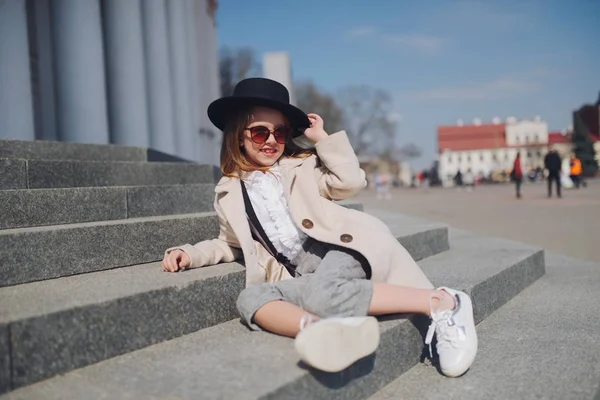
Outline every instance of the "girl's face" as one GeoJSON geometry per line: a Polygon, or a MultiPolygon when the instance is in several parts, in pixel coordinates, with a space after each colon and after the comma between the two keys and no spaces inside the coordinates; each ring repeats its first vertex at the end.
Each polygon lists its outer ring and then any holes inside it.
{"type": "Polygon", "coordinates": [[[256,107],[251,110],[251,119],[249,124],[243,132],[243,140],[241,144],[248,160],[253,164],[260,167],[270,167],[282,156],[285,146],[285,142],[290,132],[285,119],[282,113],[273,109],[262,107],[256,107]]]}

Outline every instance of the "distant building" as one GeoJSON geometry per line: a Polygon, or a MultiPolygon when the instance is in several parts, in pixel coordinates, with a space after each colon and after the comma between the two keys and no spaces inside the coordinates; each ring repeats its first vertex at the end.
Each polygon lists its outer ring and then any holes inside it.
{"type": "Polygon", "coordinates": [[[504,123],[497,118],[490,123],[484,123],[476,118],[471,125],[465,125],[461,120],[455,125],[437,127],[440,179],[445,183],[451,182],[456,173],[460,170],[463,174],[470,169],[476,176],[489,177],[493,174],[511,171],[517,153],[520,152],[523,167],[526,171],[539,167],[543,167],[543,162],[550,139],[562,143],[562,139],[554,135],[549,135],[547,124],[538,117],[533,120],[519,121],[510,116],[504,123]]]}
{"type": "Polygon", "coordinates": [[[274,80],[280,83],[286,87],[290,94],[290,103],[295,104],[291,66],[289,55],[285,52],[270,52],[263,55],[263,77],[274,80]]]}
{"type": "Polygon", "coordinates": [[[98,0],[12,0],[0,2],[0,139],[45,140],[102,144],[117,144],[148,147],[188,159],[217,164],[221,135],[206,117],[207,105],[219,96],[219,78],[214,19],[217,0],[102,1],[98,0]]]}

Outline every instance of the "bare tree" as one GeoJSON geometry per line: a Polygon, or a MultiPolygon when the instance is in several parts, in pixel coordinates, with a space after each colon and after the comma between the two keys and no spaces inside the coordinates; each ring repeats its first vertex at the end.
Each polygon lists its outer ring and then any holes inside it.
{"type": "Polygon", "coordinates": [[[344,122],[351,142],[356,153],[360,155],[366,152],[383,152],[395,147],[396,122],[392,117],[392,105],[391,98],[388,93],[380,89],[376,89],[366,86],[349,86],[340,91],[338,97],[344,113],[344,122]]]}
{"type": "Polygon", "coordinates": [[[340,107],[337,105],[335,100],[332,96],[321,91],[310,81],[303,81],[295,84],[294,87],[296,102],[299,108],[308,113],[317,113],[323,118],[325,126],[324,127],[327,132],[333,133],[343,129],[343,113],[340,107]]]}
{"type": "Polygon", "coordinates": [[[225,47],[220,50],[219,57],[219,64],[221,91],[222,96],[228,96],[232,95],[236,84],[240,81],[246,78],[260,75],[260,64],[256,59],[254,50],[247,48],[242,48],[233,50],[225,47]]]}
{"type": "Polygon", "coordinates": [[[404,160],[408,160],[418,158],[422,155],[422,149],[412,143],[410,143],[403,146],[398,149],[397,153],[400,159],[404,160]]]}

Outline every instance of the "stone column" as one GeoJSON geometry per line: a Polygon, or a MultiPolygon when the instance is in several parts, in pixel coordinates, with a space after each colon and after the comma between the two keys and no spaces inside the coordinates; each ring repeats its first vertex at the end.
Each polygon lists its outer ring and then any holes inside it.
{"type": "Polygon", "coordinates": [[[113,143],[118,144],[144,147],[148,147],[149,143],[146,86],[142,32],[142,20],[140,0],[103,0],[103,6],[105,30],[105,42],[107,69],[108,95],[108,106],[111,137],[113,143]]]}
{"type": "Polygon", "coordinates": [[[31,93],[31,85],[29,51],[25,0],[0,0],[0,138],[5,139],[34,140],[35,136],[32,98],[31,93]]]}
{"type": "Polygon", "coordinates": [[[109,135],[107,114],[105,72],[100,6],[97,0],[54,0],[50,4],[52,17],[55,64],[56,102],[58,129],[61,141],[103,144],[109,143],[109,135]]]}
{"type": "Polygon", "coordinates": [[[199,31],[197,13],[197,0],[185,0],[186,12],[186,37],[188,64],[189,100],[192,123],[192,138],[194,145],[195,159],[206,163],[206,147],[203,139],[200,134],[201,122],[200,104],[201,86],[201,76],[202,72],[199,67],[199,52],[198,35],[199,31]]]}
{"type": "Polygon", "coordinates": [[[143,33],[146,64],[146,83],[148,98],[148,115],[150,138],[150,147],[157,150],[174,155],[176,154],[172,91],[168,43],[168,33],[165,0],[142,0],[143,33]]]}
{"type": "MultiPolygon", "coordinates": [[[[212,0],[208,0],[209,5],[209,12],[208,41],[210,46],[208,52],[210,72],[209,74],[210,86],[210,92],[209,103],[221,96],[219,62],[217,44],[216,28],[214,18],[214,13],[216,9],[216,3],[212,0]]],[[[214,158],[213,163],[216,165],[220,165],[220,150],[222,139],[222,132],[208,121],[209,128],[213,133],[214,158]]]]}
{"type": "Polygon", "coordinates": [[[186,30],[186,14],[187,9],[185,0],[170,0],[166,2],[168,33],[169,41],[170,67],[172,87],[172,92],[174,108],[174,120],[177,154],[182,157],[191,160],[195,160],[196,156],[194,148],[193,135],[193,121],[189,101],[190,97],[189,92],[190,88],[188,80],[189,74],[189,65],[187,53],[186,30]]]}
{"type": "Polygon", "coordinates": [[[55,141],[59,140],[56,123],[54,69],[52,38],[52,31],[50,15],[50,0],[37,0],[28,3],[28,11],[30,15],[30,39],[32,63],[32,90],[34,102],[34,113],[36,124],[36,138],[55,141]]]}
{"type": "Polygon", "coordinates": [[[214,19],[213,15],[216,8],[216,2],[207,0],[199,0],[198,24],[199,32],[198,36],[199,48],[199,61],[201,77],[201,107],[203,107],[202,119],[201,119],[204,144],[208,154],[205,162],[215,165],[219,165],[220,159],[221,132],[209,121],[206,111],[209,104],[220,96],[220,88],[214,19]]]}

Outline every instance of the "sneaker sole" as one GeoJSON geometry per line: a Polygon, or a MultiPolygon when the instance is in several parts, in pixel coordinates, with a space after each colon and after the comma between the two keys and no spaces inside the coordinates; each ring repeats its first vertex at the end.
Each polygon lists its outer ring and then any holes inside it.
{"type": "Polygon", "coordinates": [[[317,324],[309,327],[299,333],[295,340],[296,351],[300,354],[302,361],[315,368],[327,372],[340,372],[359,360],[375,352],[379,344],[380,336],[378,321],[375,317],[370,317],[363,322],[357,325],[331,324],[317,324]]]}
{"type": "MultiPolygon", "coordinates": [[[[474,336],[475,338],[475,343],[473,349],[458,363],[449,368],[442,369],[443,374],[448,377],[457,377],[461,376],[467,372],[475,359],[478,347],[478,341],[476,331],[473,327],[471,330],[467,331],[467,335],[474,336]]],[[[472,325],[470,326],[474,327],[473,307],[472,302],[469,296],[464,296],[461,294],[459,294],[461,298],[461,303],[462,307],[469,306],[471,311],[469,314],[469,321],[472,325]]]]}

